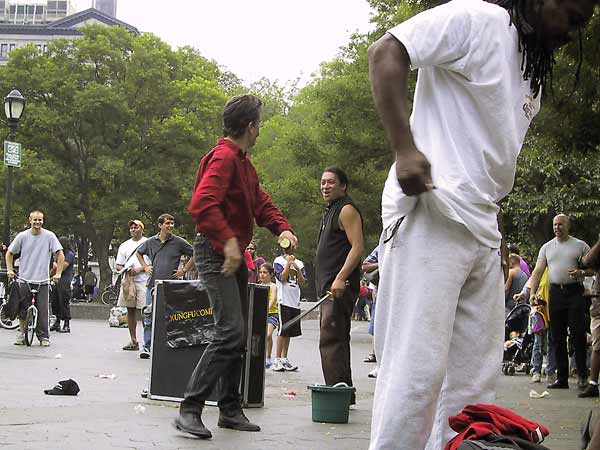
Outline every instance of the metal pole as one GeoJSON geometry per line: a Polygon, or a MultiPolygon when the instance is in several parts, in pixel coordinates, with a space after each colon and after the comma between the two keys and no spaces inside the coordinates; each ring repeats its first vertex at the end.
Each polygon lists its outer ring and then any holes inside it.
{"type": "MultiPolygon", "coordinates": [[[[6,188],[5,197],[5,217],[3,233],[3,243],[8,246],[10,242],[10,222],[11,202],[12,180],[12,175],[13,167],[8,165],[7,170],[6,188]]],[[[16,128],[11,127],[9,135],[9,141],[15,142],[16,137],[16,128]]]]}

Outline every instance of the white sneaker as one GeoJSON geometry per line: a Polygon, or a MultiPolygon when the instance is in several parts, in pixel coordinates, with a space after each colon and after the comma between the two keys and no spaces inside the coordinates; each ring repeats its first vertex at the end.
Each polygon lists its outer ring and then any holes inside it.
{"type": "Polygon", "coordinates": [[[285,369],[280,358],[276,358],[271,367],[272,370],[278,372],[284,372],[285,370],[285,369]]]}
{"type": "Polygon", "coordinates": [[[378,373],[378,369],[376,366],[376,368],[369,372],[368,375],[369,378],[377,378],[378,373]]]}
{"type": "Polygon", "coordinates": [[[546,375],[545,379],[543,380],[547,383],[551,384],[555,382],[556,380],[556,374],[549,374],[551,375],[546,375]]]}
{"type": "Polygon", "coordinates": [[[24,333],[19,333],[14,343],[14,345],[25,345],[25,337],[24,333]]]}
{"type": "Polygon", "coordinates": [[[49,347],[50,345],[50,340],[45,338],[44,338],[40,340],[40,345],[43,347],[49,347]]]}
{"type": "Polygon", "coordinates": [[[281,362],[283,367],[285,371],[294,371],[298,370],[298,366],[291,364],[287,358],[283,358],[281,362]]]}
{"type": "Polygon", "coordinates": [[[532,376],[531,381],[533,383],[537,383],[541,382],[541,375],[539,373],[535,372],[534,372],[532,376]]]}

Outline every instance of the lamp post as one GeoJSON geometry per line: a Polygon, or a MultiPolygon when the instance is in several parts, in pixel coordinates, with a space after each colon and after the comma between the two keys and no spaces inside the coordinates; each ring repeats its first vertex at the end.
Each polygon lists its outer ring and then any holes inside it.
{"type": "MultiPolygon", "coordinates": [[[[26,100],[17,89],[13,89],[4,99],[4,107],[9,129],[9,141],[14,142],[16,138],[16,133],[17,127],[25,106],[26,100]]],[[[7,164],[7,174],[5,196],[5,219],[3,233],[3,241],[7,246],[10,240],[10,212],[11,206],[10,202],[11,198],[12,182],[12,165],[7,164]]],[[[6,163],[6,154],[5,156],[5,165],[6,163]]],[[[6,151],[6,143],[5,145],[5,153],[6,151]]]]}

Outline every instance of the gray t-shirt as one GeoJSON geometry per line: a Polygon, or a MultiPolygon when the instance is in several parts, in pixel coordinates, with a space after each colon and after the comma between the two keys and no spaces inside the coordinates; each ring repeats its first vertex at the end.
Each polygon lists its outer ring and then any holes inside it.
{"type": "Polygon", "coordinates": [[[48,230],[42,228],[40,234],[33,235],[31,229],[19,233],[10,245],[8,251],[14,254],[20,254],[19,276],[30,281],[41,281],[49,278],[49,273],[51,258],[53,254],[62,249],[58,239],[54,233],[48,230]]]}
{"type": "Polygon", "coordinates": [[[553,284],[566,284],[575,283],[576,281],[569,277],[568,272],[569,270],[578,268],[578,258],[584,256],[590,249],[589,245],[583,241],[573,237],[569,236],[568,240],[560,242],[556,237],[542,246],[538,256],[538,261],[545,259],[547,263],[548,269],[549,282],[553,284]]]}

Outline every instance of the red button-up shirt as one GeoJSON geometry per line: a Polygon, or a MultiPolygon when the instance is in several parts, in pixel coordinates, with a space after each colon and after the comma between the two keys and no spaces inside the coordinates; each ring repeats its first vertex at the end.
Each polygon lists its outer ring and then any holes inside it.
{"type": "Polygon", "coordinates": [[[188,209],[196,224],[196,231],[204,234],[209,240],[214,250],[222,253],[225,241],[232,237],[237,237],[242,253],[251,240],[254,221],[260,226],[268,229],[275,235],[292,228],[281,212],[273,203],[271,198],[261,187],[255,168],[244,152],[232,141],[225,139],[219,139],[216,146],[201,159],[197,173],[194,189],[188,209]]]}

